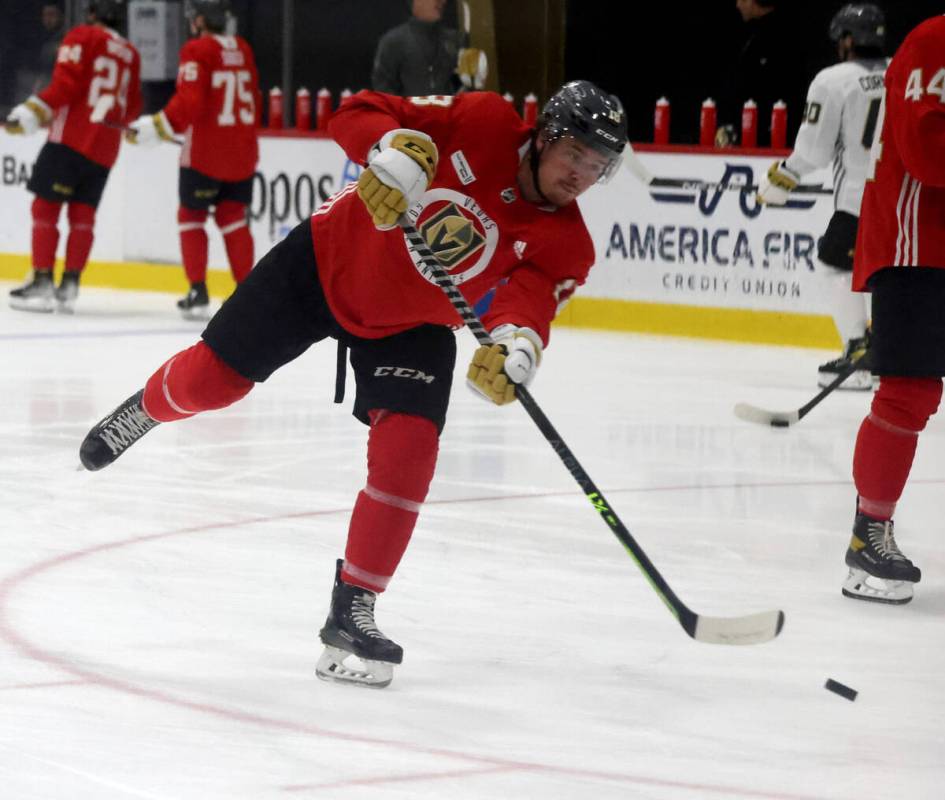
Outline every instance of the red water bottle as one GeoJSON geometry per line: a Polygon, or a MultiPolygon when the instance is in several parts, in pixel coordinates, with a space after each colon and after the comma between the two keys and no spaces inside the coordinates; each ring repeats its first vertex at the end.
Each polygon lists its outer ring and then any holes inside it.
{"type": "Polygon", "coordinates": [[[670,135],[670,124],[671,112],[669,100],[665,97],[661,97],[656,101],[654,113],[654,143],[664,145],[669,143],[670,135]]]}
{"type": "Polygon", "coordinates": [[[269,92],[269,100],[268,127],[271,129],[282,129],[284,116],[283,111],[283,101],[282,92],[279,87],[272,87],[269,92]]]}
{"type": "Polygon", "coordinates": [[[771,148],[782,149],[786,147],[787,120],[787,107],[785,101],[779,100],[773,104],[771,119],[771,148]]]}
{"type": "Polygon", "coordinates": [[[325,86],[317,92],[316,107],[316,127],[318,131],[327,131],[328,123],[332,114],[332,100],[331,93],[325,86]]]}
{"type": "Polygon", "coordinates": [[[751,99],[747,99],[743,106],[741,118],[741,143],[742,147],[751,148],[757,147],[758,119],[758,108],[756,103],[751,99]]]}
{"type": "Polygon", "coordinates": [[[715,102],[709,97],[702,102],[700,113],[700,133],[699,142],[701,146],[710,147],[714,146],[717,124],[717,111],[715,102]]]}
{"type": "Polygon", "coordinates": [[[295,125],[296,129],[306,131],[311,129],[311,116],[312,110],[311,95],[308,89],[301,87],[297,92],[296,96],[295,115],[295,125]]]}
{"type": "Polygon", "coordinates": [[[339,99],[339,106],[345,102],[345,101],[352,96],[352,92],[349,88],[345,88],[340,92],[339,99]]]}
{"type": "Polygon", "coordinates": [[[529,93],[524,97],[523,108],[523,120],[526,125],[533,126],[536,124],[538,110],[537,107],[537,96],[533,93],[529,93]]]}

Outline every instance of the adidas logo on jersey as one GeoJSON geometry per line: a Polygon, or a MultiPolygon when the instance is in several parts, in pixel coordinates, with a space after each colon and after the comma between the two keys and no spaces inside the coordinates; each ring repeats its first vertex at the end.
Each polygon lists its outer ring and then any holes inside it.
{"type": "Polygon", "coordinates": [[[518,239],[513,245],[513,249],[515,253],[519,260],[523,259],[527,243],[518,239]]]}

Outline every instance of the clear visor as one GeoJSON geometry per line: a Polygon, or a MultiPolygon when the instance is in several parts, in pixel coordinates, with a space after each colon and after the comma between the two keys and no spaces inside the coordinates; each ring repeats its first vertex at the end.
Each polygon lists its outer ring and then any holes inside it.
{"type": "Polygon", "coordinates": [[[620,155],[611,150],[589,145],[567,133],[562,132],[547,139],[548,143],[558,142],[558,146],[569,163],[583,178],[599,183],[607,183],[616,172],[619,165],[620,155]]]}

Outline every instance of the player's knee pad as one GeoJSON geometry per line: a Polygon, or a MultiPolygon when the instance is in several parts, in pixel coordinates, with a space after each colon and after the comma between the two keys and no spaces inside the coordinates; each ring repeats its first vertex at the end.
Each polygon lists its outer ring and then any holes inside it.
{"type": "Polygon", "coordinates": [[[207,209],[194,209],[183,206],[178,206],[177,219],[181,230],[197,228],[202,228],[206,221],[208,214],[207,209]]]}
{"type": "Polygon", "coordinates": [[[145,389],[145,407],[155,419],[166,421],[192,415],[203,411],[224,408],[245,396],[254,386],[253,382],[242,376],[222,361],[210,347],[202,341],[170,358],[151,378],[145,389]]]}
{"type": "Polygon", "coordinates": [[[247,207],[243,204],[233,201],[223,201],[216,208],[214,214],[214,219],[216,224],[224,236],[231,231],[247,226],[247,207]]]}
{"type": "Polygon", "coordinates": [[[67,212],[69,224],[72,229],[83,227],[93,229],[96,216],[96,210],[93,206],[82,203],[69,203],[67,212]]]}
{"type": "Polygon", "coordinates": [[[943,382],[941,378],[916,378],[883,376],[880,382],[880,386],[873,398],[871,409],[873,415],[889,424],[908,431],[918,432],[924,430],[929,419],[937,410],[943,393],[943,382]]]}
{"type": "Polygon", "coordinates": [[[425,499],[436,465],[439,435],[436,426],[431,420],[415,415],[383,411],[371,411],[370,416],[372,421],[368,447],[368,486],[388,495],[418,503],[425,499]]]}
{"type": "Polygon", "coordinates": [[[62,204],[44,199],[36,196],[31,205],[31,214],[34,224],[38,224],[56,227],[61,211],[62,204]]]}

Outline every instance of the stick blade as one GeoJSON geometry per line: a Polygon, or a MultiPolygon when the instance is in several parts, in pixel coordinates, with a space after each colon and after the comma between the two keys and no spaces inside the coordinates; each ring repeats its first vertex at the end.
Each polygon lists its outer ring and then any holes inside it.
{"type": "Polygon", "coordinates": [[[796,411],[784,412],[770,411],[745,403],[737,403],[734,408],[735,416],[745,421],[773,427],[789,427],[795,424],[800,420],[800,414],[796,411]]]}
{"type": "Polygon", "coordinates": [[[779,635],[785,622],[784,611],[776,610],[739,617],[710,617],[698,615],[692,637],[698,641],[707,643],[733,645],[746,645],[759,644],[770,641],[779,635]]]}

